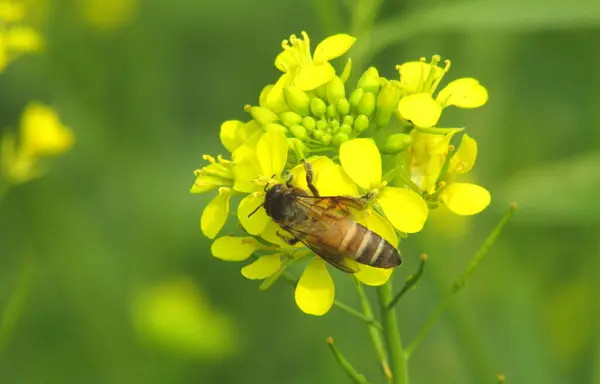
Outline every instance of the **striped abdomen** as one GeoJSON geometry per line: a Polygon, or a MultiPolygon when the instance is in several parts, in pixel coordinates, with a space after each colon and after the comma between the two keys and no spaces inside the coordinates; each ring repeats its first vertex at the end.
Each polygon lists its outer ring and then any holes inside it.
{"type": "Polygon", "coordinates": [[[376,233],[368,229],[362,225],[352,220],[345,220],[340,229],[343,229],[337,249],[340,253],[350,257],[360,263],[380,268],[392,268],[401,265],[401,258],[398,250],[386,240],[376,233]]]}

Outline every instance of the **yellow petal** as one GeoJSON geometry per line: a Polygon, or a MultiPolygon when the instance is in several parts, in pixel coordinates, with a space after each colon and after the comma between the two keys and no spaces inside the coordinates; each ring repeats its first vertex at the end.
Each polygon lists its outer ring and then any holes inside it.
{"type": "Polygon", "coordinates": [[[409,63],[402,64],[399,69],[400,77],[400,81],[410,89],[414,91],[418,91],[421,85],[428,77],[431,70],[434,70],[434,80],[444,75],[443,69],[436,65],[432,67],[430,64],[422,62],[407,62],[409,63]]]}
{"type": "Polygon", "coordinates": [[[261,238],[270,243],[278,246],[282,248],[293,249],[293,247],[300,247],[304,246],[300,242],[293,246],[290,245],[277,235],[277,232],[289,238],[293,237],[290,233],[284,230],[276,223],[272,220],[269,220],[264,231],[260,235],[261,238]]]}
{"type": "Polygon", "coordinates": [[[18,26],[20,27],[15,27],[9,28],[5,37],[5,43],[8,48],[15,52],[36,52],[41,50],[42,46],[42,38],[38,32],[28,27],[18,26]]]}
{"type": "Polygon", "coordinates": [[[362,188],[368,190],[378,187],[381,182],[381,156],[375,142],[371,139],[361,138],[351,140],[343,143],[340,147],[340,161],[344,170],[351,179],[362,188]]]}
{"type": "MultiPolygon", "coordinates": [[[[313,171],[313,184],[317,186],[320,179],[322,174],[325,169],[334,165],[332,160],[325,156],[318,156],[310,159],[309,162],[311,164],[313,171]]],[[[290,172],[293,176],[292,185],[303,190],[308,191],[308,188],[306,180],[306,174],[304,164],[301,163],[290,170],[290,172]]]]}
{"type": "Polygon", "coordinates": [[[253,141],[257,136],[262,137],[262,133],[258,132],[250,137],[246,142],[238,147],[232,154],[234,184],[233,188],[238,191],[246,193],[260,190],[260,187],[254,183],[255,179],[262,175],[262,170],[253,141]]]}
{"type": "Polygon", "coordinates": [[[208,204],[203,211],[201,218],[201,229],[204,235],[211,239],[216,237],[225,224],[229,213],[231,194],[231,190],[225,187],[221,187],[216,197],[210,202],[208,204]]]}
{"type": "Polygon", "coordinates": [[[450,161],[449,170],[450,173],[463,174],[469,172],[473,167],[476,159],[477,153],[477,142],[466,134],[464,134],[459,145],[458,149],[450,161]]]}
{"type": "Polygon", "coordinates": [[[220,138],[223,145],[229,152],[232,152],[240,146],[243,142],[242,137],[239,131],[243,131],[245,125],[243,122],[236,120],[229,120],[222,123],[220,130],[220,138]]]}
{"type": "Polygon", "coordinates": [[[296,58],[295,60],[293,53],[288,50],[284,50],[277,56],[275,60],[275,64],[276,68],[285,73],[291,73],[297,66],[296,58]]]}
{"type": "Polygon", "coordinates": [[[361,282],[367,285],[372,286],[378,286],[382,285],[387,282],[392,273],[394,269],[392,268],[387,269],[377,268],[366,265],[360,264],[359,267],[359,271],[354,274],[361,282]]]}
{"type": "Polygon", "coordinates": [[[302,66],[298,74],[294,79],[293,84],[301,90],[305,91],[314,89],[332,80],[335,75],[335,70],[327,61],[321,64],[307,65],[302,66]]]}
{"type": "Polygon", "coordinates": [[[256,152],[262,171],[262,175],[268,177],[274,176],[278,178],[283,170],[287,160],[288,148],[286,137],[282,132],[276,131],[271,131],[263,134],[258,143],[256,148],[256,152]]]}
{"type": "Polygon", "coordinates": [[[428,215],[428,208],[426,203],[421,196],[409,189],[390,187],[385,187],[378,197],[378,202],[387,218],[399,231],[407,233],[415,233],[420,231],[424,225],[428,215]]]}
{"type": "Polygon", "coordinates": [[[376,212],[372,210],[368,210],[368,214],[356,217],[356,221],[368,228],[376,233],[381,236],[391,244],[396,247],[398,244],[398,239],[395,231],[393,227],[387,219],[376,212]]]}
{"type": "Polygon", "coordinates": [[[453,212],[460,215],[473,215],[482,211],[490,204],[491,196],[489,192],[484,188],[475,184],[465,183],[452,183],[442,190],[440,197],[447,207],[453,212]]]}
{"type": "Polygon", "coordinates": [[[240,223],[247,232],[252,235],[257,235],[264,231],[268,223],[271,219],[267,215],[263,206],[264,202],[264,194],[257,194],[251,193],[241,200],[238,207],[237,214],[240,223]],[[251,217],[247,217],[254,211],[251,217]]]}
{"type": "Polygon", "coordinates": [[[284,96],[283,89],[291,83],[291,75],[287,74],[283,74],[278,80],[269,92],[266,98],[265,103],[267,107],[277,113],[280,113],[284,111],[288,108],[284,96]]]}
{"type": "Polygon", "coordinates": [[[264,279],[276,272],[280,268],[281,264],[281,259],[280,254],[274,254],[272,255],[268,255],[262,256],[251,264],[246,266],[242,268],[241,272],[243,276],[249,279],[264,279]]]}
{"type": "Polygon", "coordinates": [[[432,127],[437,124],[441,115],[442,109],[439,104],[435,102],[429,93],[418,93],[401,98],[398,104],[398,111],[401,117],[419,127],[432,127]]]}
{"type": "Polygon", "coordinates": [[[71,148],[74,143],[75,138],[71,130],[64,126],[60,120],[58,114],[52,109],[44,105],[37,103],[30,103],[23,113],[21,120],[21,145],[23,151],[32,156],[56,155],[64,152],[71,148]]]}
{"type": "Polygon", "coordinates": [[[442,106],[446,106],[453,105],[462,108],[476,108],[485,104],[488,99],[488,92],[476,79],[470,78],[461,78],[451,82],[441,91],[439,93],[436,99],[442,106]]]}
{"type": "MultiPolygon", "coordinates": [[[[327,157],[323,156],[313,157],[310,161],[313,171],[313,183],[319,192],[321,196],[357,196],[358,192],[356,186],[343,169],[327,157]]],[[[292,185],[302,189],[308,191],[308,187],[306,181],[306,172],[303,164],[299,164],[290,171],[293,175],[292,185]]]]}
{"type": "Polygon", "coordinates": [[[242,237],[224,236],[216,239],[211,246],[211,252],[214,257],[227,261],[241,261],[245,260],[257,250],[265,247],[252,237],[242,237]]]}
{"type": "Polygon", "coordinates": [[[337,34],[328,37],[319,43],[316,48],[313,57],[313,61],[316,63],[320,63],[334,59],[344,54],[349,50],[356,40],[355,37],[345,34],[337,34]]]}
{"type": "Polygon", "coordinates": [[[217,187],[230,184],[230,180],[228,180],[218,177],[209,175],[201,174],[196,179],[190,191],[191,193],[196,194],[206,192],[211,190],[217,187]]]}
{"type": "Polygon", "coordinates": [[[298,306],[305,313],[318,316],[325,315],[333,304],[335,288],[331,277],[326,268],[325,262],[317,256],[305,269],[296,287],[295,294],[295,299],[298,306]]]}

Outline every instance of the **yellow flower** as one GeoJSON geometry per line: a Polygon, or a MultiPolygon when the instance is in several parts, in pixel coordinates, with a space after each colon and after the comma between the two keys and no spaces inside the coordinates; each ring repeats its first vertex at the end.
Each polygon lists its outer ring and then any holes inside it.
{"type": "Polygon", "coordinates": [[[23,183],[41,175],[43,171],[38,167],[40,157],[54,156],[64,153],[72,147],[75,139],[71,130],[62,124],[56,112],[52,109],[39,103],[31,103],[26,108],[21,119],[19,145],[13,135],[5,135],[2,140],[2,167],[5,178],[14,183],[23,183]]]}
{"type": "Polygon", "coordinates": [[[0,0],[0,22],[3,26],[0,32],[0,71],[4,70],[7,65],[22,54],[26,53],[39,52],[42,48],[42,39],[38,32],[31,28],[21,24],[26,15],[24,3],[16,1],[0,0]]]}
{"type": "Polygon", "coordinates": [[[312,90],[332,80],[335,75],[335,70],[329,61],[346,53],[357,39],[347,34],[337,34],[328,37],[318,44],[313,55],[311,52],[310,42],[307,32],[301,32],[302,38],[291,35],[289,40],[282,41],[283,50],[275,60],[275,66],[284,73],[270,90],[266,99],[266,104],[270,106],[277,106],[282,104],[283,94],[283,88],[287,86],[294,86],[301,90],[312,90]]]}
{"type": "Polygon", "coordinates": [[[340,161],[344,169],[351,179],[366,192],[372,191],[377,192],[377,202],[381,207],[385,215],[392,225],[402,232],[409,233],[419,232],[423,227],[428,215],[427,204],[420,195],[409,189],[404,188],[390,187],[382,178],[381,155],[376,145],[372,139],[360,138],[343,143],[340,148],[340,161]]]}
{"type": "Polygon", "coordinates": [[[84,20],[92,27],[100,31],[106,32],[118,29],[132,22],[135,16],[138,5],[138,0],[79,0],[80,11],[84,20]]]}
{"type": "Polygon", "coordinates": [[[5,23],[9,23],[19,21],[23,19],[25,15],[24,3],[12,0],[0,0],[0,21],[5,23]]]}
{"type": "Polygon", "coordinates": [[[417,62],[410,62],[397,66],[400,74],[400,86],[403,91],[403,96],[398,104],[398,111],[401,117],[411,122],[417,127],[432,127],[437,124],[443,109],[452,105],[462,108],[475,108],[483,105],[487,102],[488,96],[487,90],[474,78],[463,78],[452,81],[433,98],[434,93],[443,77],[450,67],[450,61],[446,60],[446,65],[443,69],[437,65],[441,60],[440,56],[434,55],[430,64],[426,63],[424,58],[417,62]]]}

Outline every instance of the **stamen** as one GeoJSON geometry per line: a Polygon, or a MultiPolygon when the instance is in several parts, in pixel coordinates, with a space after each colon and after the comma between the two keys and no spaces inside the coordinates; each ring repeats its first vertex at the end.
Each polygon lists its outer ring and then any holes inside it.
{"type": "Polygon", "coordinates": [[[448,151],[450,152],[454,152],[456,149],[455,145],[451,144],[448,147],[448,151]]]}
{"type": "Polygon", "coordinates": [[[202,173],[202,169],[197,169],[195,170],[194,171],[194,175],[196,176],[200,176],[202,173]]]}
{"type": "Polygon", "coordinates": [[[220,187],[218,191],[219,194],[229,194],[231,193],[231,189],[227,187],[220,187]]]}
{"type": "Polygon", "coordinates": [[[438,184],[438,188],[441,189],[445,188],[447,185],[448,184],[444,181],[440,181],[438,184]]]}
{"type": "Polygon", "coordinates": [[[244,111],[249,113],[251,108],[251,105],[247,104],[244,106],[244,111]]]}
{"type": "Polygon", "coordinates": [[[282,41],[282,48],[285,50],[290,50],[291,48],[289,44],[289,41],[286,39],[282,41]]]}
{"type": "Polygon", "coordinates": [[[209,155],[205,154],[202,157],[204,160],[210,162],[211,164],[215,164],[216,162],[215,158],[209,155]]]}
{"type": "Polygon", "coordinates": [[[312,58],[310,46],[310,41],[308,35],[305,31],[302,31],[301,34],[303,38],[304,48],[305,52],[304,52],[307,62],[310,63],[312,62],[312,58]]]}
{"type": "Polygon", "coordinates": [[[445,66],[443,70],[444,70],[444,73],[448,72],[451,66],[451,61],[449,60],[445,60],[445,66]]]}
{"type": "Polygon", "coordinates": [[[424,91],[428,91],[429,93],[433,93],[433,88],[434,83],[438,80],[436,77],[436,71],[438,68],[437,64],[441,61],[441,59],[440,55],[433,55],[430,63],[429,64],[429,72],[426,80],[423,85],[423,89],[424,91]]]}
{"type": "Polygon", "coordinates": [[[261,192],[255,191],[257,192],[253,192],[252,195],[254,197],[259,197],[265,194],[263,193],[265,192],[259,191],[261,192]]]}
{"type": "Polygon", "coordinates": [[[221,164],[228,164],[226,165],[232,164],[232,161],[223,158],[222,155],[218,155],[217,157],[217,161],[221,164]]]}
{"type": "Polygon", "coordinates": [[[419,60],[421,64],[420,69],[420,76],[417,89],[416,92],[418,93],[422,91],[423,90],[424,82],[424,72],[426,63],[426,59],[425,57],[421,57],[419,60]]]}

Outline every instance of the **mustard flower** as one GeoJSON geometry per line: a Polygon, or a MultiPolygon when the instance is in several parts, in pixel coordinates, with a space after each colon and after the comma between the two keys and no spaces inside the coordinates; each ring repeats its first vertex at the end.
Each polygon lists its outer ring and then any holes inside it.
{"type": "Polygon", "coordinates": [[[452,81],[438,93],[434,100],[433,95],[445,74],[450,69],[450,63],[448,59],[444,68],[437,66],[441,59],[439,55],[434,55],[430,63],[426,63],[424,58],[417,62],[410,62],[397,66],[400,76],[400,81],[399,85],[403,92],[403,96],[398,104],[399,115],[404,119],[412,122],[417,127],[432,127],[437,124],[443,109],[452,105],[461,108],[475,108],[483,105],[487,102],[488,96],[487,90],[474,78],[463,78],[452,81]]]}
{"type": "Polygon", "coordinates": [[[2,0],[0,2],[0,23],[4,24],[0,32],[0,71],[4,70],[8,64],[23,54],[37,52],[42,49],[42,38],[39,33],[32,28],[21,23],[26,15],[25,7],[23,2],[2,0]]]}

